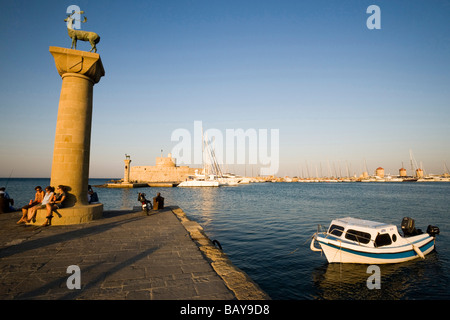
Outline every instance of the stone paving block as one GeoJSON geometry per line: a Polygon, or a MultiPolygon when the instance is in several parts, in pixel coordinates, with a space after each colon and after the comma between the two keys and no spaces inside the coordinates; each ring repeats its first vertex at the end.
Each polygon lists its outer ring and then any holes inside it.
{"type": "Polygon", "coordinates": [[[162,288],[153,288],[151,291],[151,299],[160,300],[188,300],[192,298],[197,297],[198,295],[193,284],[178,284],[175,286],[170,286],[162,288]]]}
{"type": "MultiPolygon", "coordinates": [[[[213,295],[217,293],[218,292],[225,292],[226,287],[222,280],[220,281],[216,280],[214,281],[200,282],[196,282],[194,286],[195,286],[196,290],[198,293],[198,295],[213,295]]],[[[232,297],[231,292],[229,298],[231,299],[232,297]]]]}
{"type": "Polygon", "coordinates": [[[151,290],[133,290],[126,293],[125,298],[127,300],[149,300],[151,297],[151,290]]]}

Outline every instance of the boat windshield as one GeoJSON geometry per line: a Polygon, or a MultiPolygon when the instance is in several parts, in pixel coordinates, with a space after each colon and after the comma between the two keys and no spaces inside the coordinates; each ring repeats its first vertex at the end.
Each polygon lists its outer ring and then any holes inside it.
{"type": "Polygon", "coordinates": [[[393,243],[392,242],[390,235],[386,233],[387,234],[378,234],[375,240],[375,245],[376,247],[380,247],[385,245],[389,245],[393,243]]]}
{"type": "Polygon", "coordinates": [[[344,230],[344,228],[343,226],[335,225],[331,225],[329,229],[329,234],[331,234],[340,237],[342,234],[344,230]]]}
{"type": "Polygon", "coordinates": [[[359,242],[359,243],[366,244],[370,242],[371,236],[369,233],[364,232],[352,229],[348,229],[345,235],[345,237],[346,239],[359,242]]]}

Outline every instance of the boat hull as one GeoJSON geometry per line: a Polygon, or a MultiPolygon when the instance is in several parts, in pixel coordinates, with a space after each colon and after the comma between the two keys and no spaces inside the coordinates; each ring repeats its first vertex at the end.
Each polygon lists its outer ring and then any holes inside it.
{"type": "Polygon", "coordinates": [[[397,247],[390,247],[372,248],[359,245],[351,244],[338,240],[319,236],[315,236],[312,241],[317,241],[320,245],[321,249],[325,255],[329,263],[347,263],[370,264],[378,264],[401,263],[421,257],[422,258],[433,250],[435,245],[435,238],[428,235],[424,235],[415,239],[411,239],[411,243],[397,247]]]}
{"type": "Polygon", "coordinates": [[[178,187],[219,187],[219,182],[217,181],[197,181],[194,180],[190,181],[184,181],[179,184],[178,187]]]}

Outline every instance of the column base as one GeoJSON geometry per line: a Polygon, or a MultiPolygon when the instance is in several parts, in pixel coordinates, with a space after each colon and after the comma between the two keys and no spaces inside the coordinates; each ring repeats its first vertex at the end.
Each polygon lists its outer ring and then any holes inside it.
{"type": "MultiPolygon", "coordinates": [[[[53,212],[53,217],[51,221],[51,225],[65,225],[80,224],[89,222],[93,220],[101,218],[103,215],[103,204],[94,204],[81,206],[77,206],[59,209],[55,212],[53,212]]],[[[39,226],[45,223],[46,219],[47,211],[44,207],[44,209],[38,209],[35,220],[26,224],[31,225],[35,225],[39,226]]]]}

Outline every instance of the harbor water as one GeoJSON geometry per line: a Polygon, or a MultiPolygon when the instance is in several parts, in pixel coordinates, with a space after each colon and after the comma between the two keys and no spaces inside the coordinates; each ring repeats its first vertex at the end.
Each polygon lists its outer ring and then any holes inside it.
{"type": "MultiPolygon", "coordinates": [[[[274,300],[314,300],[318,299],[337,300],[415,300],[435,300],[450,299],[450,234],[450,183],[440,182],[388,183],[257,183],[232,187],[208,188],[139,188],[131,189],[94,187],[106,210],[128,210],[139,205],[137,194],[142,191],[150,198],[161,192],[167,206],[176,205],[182,208],[189,218],[200,223],[211,240],[218,240],[224,251],[235,265],[247,273],[274,300]],[[317,231],[318,224],[327,227],[332,219],[347,216],[395,224],[399,227],[403,217],[411,217],[416,221],[416,227],[425,230],[429,224],[439,226],[441,233],[436,238],[436,250],[426,256],[425,260],[420,259],[400,264],[380,265],[380,289],[369,289],[368,282],[370,275],[367,265],[345,264],[328,264],[325,257],[319,252],[313,252],[309,249],[311,236],[317,231]]],[[[0,186],[6,186],[9,194],[15,201],[15,206],[20,208],[34,197],[34,186],[39,185],[45,188],[51,179],[40,179],[0,178],[0,186]]],[[[109,179],[91,179],[90,184],[94,186],[104,184],[109,179]]]]}

